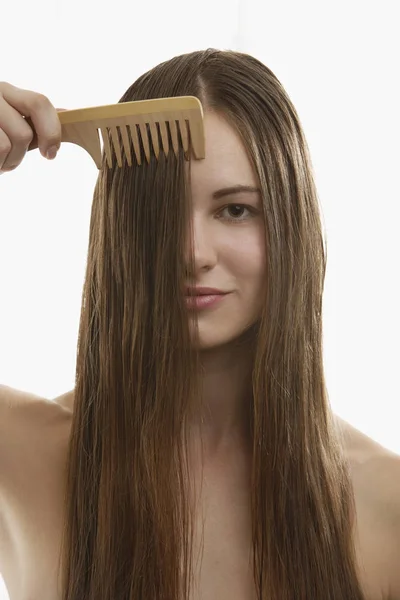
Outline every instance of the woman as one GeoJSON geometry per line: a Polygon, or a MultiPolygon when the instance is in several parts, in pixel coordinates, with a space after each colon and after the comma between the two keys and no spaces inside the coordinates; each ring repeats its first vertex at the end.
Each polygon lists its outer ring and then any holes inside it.
{"type": "Polygon", "coordinates": [[[186,161],[182,149],[178,157],[162,155],[138,166],[108,169],[104,161],[95,189],[79,335],[75,390],[59,401],[71,409],[68,434],[63,541],[60,565],[62,600],[127,599],[203,599],[358,600],[365,598],[400,598],[400,582],[397,574],[399,518],[399,458],[357,433],[332,414],[325,385],[322,346],[322,299],[326,262],[317,194],[307,144],[295,109],[276,76],[255,58],[242,53],[210,50],[175,57],[141,76],[123,95],[121,102],[192,94],[201,100],[205,113],[206,159],[186,161]],[[388,525],[381,516],[376,531],[383,532],[376,549],[366,535],[388,499],[392,499],[388,525]],[[393,483],[378,485],[383,471],[393,483]],[[193,299],[192,293],[207,294],[208,300],[193,299]],[[365,565],[377,567],[373,577],[365,565]]]}

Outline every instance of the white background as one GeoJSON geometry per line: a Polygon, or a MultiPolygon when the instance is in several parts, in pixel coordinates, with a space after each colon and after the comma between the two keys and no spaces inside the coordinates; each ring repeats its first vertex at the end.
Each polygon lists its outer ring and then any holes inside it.
{"type": "MultiPolygon", "coordinates": [[[[142,72],[177,54],[210,47],[238,50],[252,54],[269,66],[283,83],[298,111],[311,150],[328,242],[328,260],[324,302],[324,348],[327,385],[334,411],[385,446],[400,454],[399,411],[399,260],[400,256],[399,185],[399,62],[400,51],[395,0],[376,3],[346,0],[329,3],[312,1],[204,0],[200,3],[178,0],[145,2],[53,0],[16,3],[0,0],[0,80],[45,94],[56,107],[71,109],[117,102],[128,87],[142,72]]],[[[0,177],[0,383],[52,399],[74,387],[75,354],[89,229],[91,201],[98,170],[89,155],[77,146],[64,143],[55,161],[46,161],[37,150],[30,152],[17,170],[0,177]]],[[[9,598],[0,581],[0,600],[9,598]]],[[[47,587],[43,580],[43,598],[47,587]]]]}

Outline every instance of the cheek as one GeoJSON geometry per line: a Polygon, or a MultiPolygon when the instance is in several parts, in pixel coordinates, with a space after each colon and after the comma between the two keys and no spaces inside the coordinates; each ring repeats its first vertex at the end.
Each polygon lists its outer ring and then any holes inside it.
{"type": "Polygon", "coordinates": [[[224,252],[225,262],[231,271],[235,276],[242,277],[248,280],[263,279],[266,271],[265,239],[263,233],[255,232],[254,230],[245,235],[229,240],[224,246],[224,252]]]}

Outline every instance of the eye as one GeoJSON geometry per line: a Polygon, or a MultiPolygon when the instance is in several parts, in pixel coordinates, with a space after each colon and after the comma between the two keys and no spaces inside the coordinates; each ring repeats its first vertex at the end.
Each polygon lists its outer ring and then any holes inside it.
{"type": "Polygon", "coordinates": [[[242,204],[229,204],[220,210],[218,214],[222,214],[228,212],[233,213],[233,216],[221,217],[224,220],[235,222],[241,222],[246,221],[256,216],[257,212],[255,208],[248,205],[242,204]],[[243,211],[248,212],[243,217],[243,211]]]}

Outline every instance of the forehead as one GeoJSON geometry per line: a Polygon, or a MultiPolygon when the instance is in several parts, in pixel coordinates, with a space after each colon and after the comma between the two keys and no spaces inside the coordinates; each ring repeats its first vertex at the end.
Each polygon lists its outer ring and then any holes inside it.
{"type": "Polygon", "coordinates": [[[258,178],[249,159],[246,149],[238,133],[223,116],[213,112],[205,112],[204,117],[205,143],[205,159],[191,161],[191,181],[192,193],[212,194],[217,188],[226,187],[238,184],[258,186],[258,178]]]}

